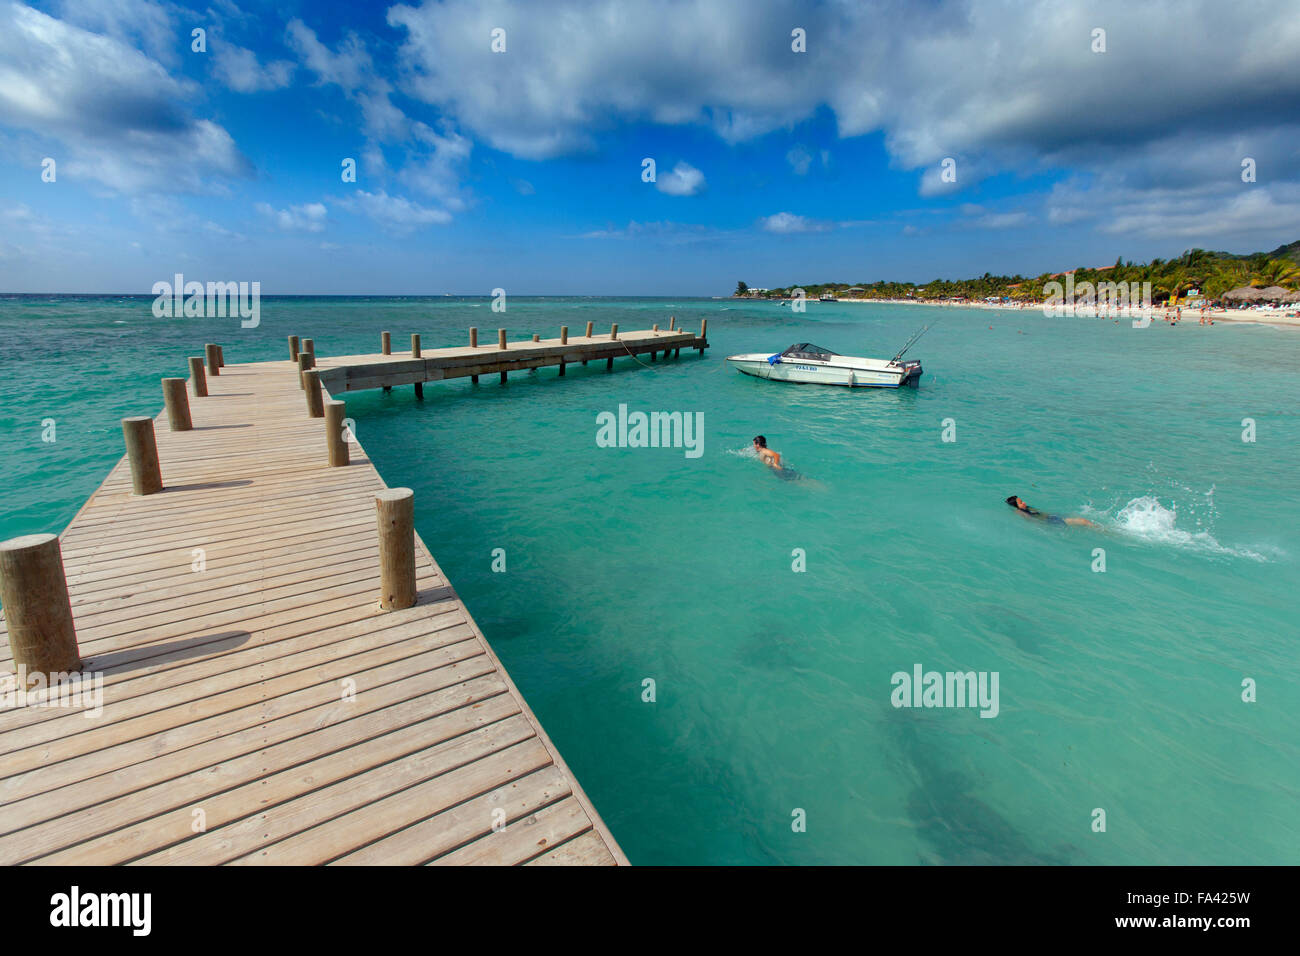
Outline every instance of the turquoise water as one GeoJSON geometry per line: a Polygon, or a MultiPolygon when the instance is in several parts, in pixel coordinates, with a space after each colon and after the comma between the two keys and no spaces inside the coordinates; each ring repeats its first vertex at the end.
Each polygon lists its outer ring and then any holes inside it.
{"type": "Polygon", "coordinates": [[[462,343],[467,326],[554,334],[560,325],[634,328],[709,320],[710,352],[641,368],[628,357],[610,375],[603,365],[512,375],[509,385],[430,384],[421,403],[405,388],[348,397],[359,437],[389,483],[416,489],[418,528],[633,863],[1050,863],[1095,864],[1294,863],[1300,856],[1300,672],[1296,644],[1300,509],[1300,333],[1257,326],[1169,327],[970,310],[812,303],[802,317],[776,305],[707,300],[511,300],[503,317],[479,299],[263,300],[261,328],[241,331],[236,320],[154,320],[148,298],[0,298],[0,418],[5,474],[0,534],[62,529],[120,453],[119,416],[158,410],[158,377],[184,374],[184,358],[206,339],[224,342],[228,362],[282,357],[287,333],[311,334],[323,355],[377,350],[380,329],[422,333],[424,347],[462,343]],[[804,339],[845,353],[889,356],[920,323],[940,320],[913,351],[927,369],[919,390],[863,391],[761,383],[723,367],[727,353],[777,350],[804,339]],[[1000,713],[986,720],[975,709],[893,708],[891,674],[924,670],[998,672],[1000,713]],[[596,415],[619,408],[704,414],[704,450],[597,447],[596,415]],[[1002,501],[1013,492],[1045,511],[1091,516],[1104,530],[1053,527],[1015,515],[1002,501]],[[748,439],[761,431],[802,477],[784,482],[749,456],[748,439]],[[1243,678],[1258,683],[1258,703],[1241,701],[1243,678]],[[57,442],[41,441],[44,418],[56,419],[57,442]],[[1257,441],[1242,442],[1242,418],[1256,421],[1257,441]],[[1106,833],[1092,832],[1094,808],[1106,810],[1106,833]],[[506,573],[493,573],[493,549],[505,549],[506,573]],[[804,549],[806,572],[792,571],[793,549],[804,549]],[[806,812],[806,833],[791,830],[794,810],[806,812]],[[656,702],[642,701],[644,680],[655,680],[656,702]],[[942,442],[945,418],[957,441],[942,442]]]}

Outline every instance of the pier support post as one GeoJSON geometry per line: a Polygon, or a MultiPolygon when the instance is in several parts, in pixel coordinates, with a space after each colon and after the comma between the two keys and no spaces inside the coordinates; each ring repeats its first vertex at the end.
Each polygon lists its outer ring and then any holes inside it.
{"type": "Polygon", "coordinates": [[[387,331],[383,331],[381,334],[381,353],[385,355],[391,355],[391,334],[387,331]]]}
{"type": "Polygon", "coordinates": [[[329,465],[334,466],[344,466],[349,464],[349,454],[343,426],[345,402],[337,400],[332,400],[324,403],[324,413],[329,465]]]}
{"type": "Polygon", "coordinates": [[[36,534],[12,538],[0,544],[0,600],[3,604],[13,662],[24,684],[30,685],[29,676],[36,673],[48,676],[79,670],[81,665],[58,537],[52,534],[36,534]]]}
{"type": "Polygon", "coordinates": [[[567,345],[568,341],[568,326],[561,326],[561,345],[567,345]]]}
{"type": "Polygon", "coordinates": [[[305,373],[314,366],[313,358],[313,354],[306,351],[299,352],[298,362],[300,375],[300,388],[305,390],[306,384],[305,373]]]}
{"type": "Polygon", "coordinates": [[[132,479],[133,493],[137,495],[147,495],[160,492],[163,487],[153,422],[152,418],[146,416],[126,417],[121,420],[132,479]]]}
{"type": "Polygon", "coordinates": [[[208,392],[202,357],[198,356],[193,356],[188,358],[193,393],[195,397],[206,397],[208,392]]]}
{"type": "Polygon", "coordinates": [[[222,345],[218,344],[216,347],[217,351],[218,366],[223,368],[227,365],[224,361],[224,350],[222,345]]]}
{"type": "Polygon", "coordinates": [[[507,350],[507,329],[498,329],[498,348],[501,350],[507,350]]]}
{"type": "Polygon", "coordinates": [[[313,359],[313,367],[315,363],[314,360],[315,357],[314,352],[314,339],[310,338],[304,338],[302,341],[302,350],[310,354],[313,359]]]}
{"type": "Polygon", "coordinates": [[[414,385],[414,389],[415,397],[419,400],[423,400],[424,395],[423,388],[423,383],[417,382],[414,385]]]}
{"type": "Polygon", "coordinates": [[[590,338],[592,337],[594,323],[590,321],[586,323],[585,333],[585,337],[590,338]]]}
{"type": "Polygon", "coordinates": [[[416,578],[415,563],[413,491],[408,488],[392,488],[375,494],[381,580],[380,608],[386,611],[408,608],[416,604],[416,578]]]}
{"type": "Polygon", "coordinates": [[[652,326],[652,331],[656,331],[655,332],[659,331],[659,326],[657,323],[652,326]]]}
{"type": "Polygon", "coordinates": [[[618,323],[613,323],[611,327],[610,338],[612,340],[616,340],[618,337],[618,323]]]}
{"type": "Polygon", "coordinates": [[[215,376],[219,376],[219,362],[216,344],[209,343],[204,346],[206,364],[208,374],[215,376]]]}
{"type": "Polygon", "coordinates": [[[288,338],[289,353],[291,362],[297,362],[299,350],[299,337],[296,335],[289,335],[288,338]]]}
{"type": "Polygon", "coordinates": [[[324,416],[323,397],[319,370],[310,369],[303,372],[304,377],[307,409],[309,417],[320,418],[324,416]]]}
{"type": "MultiPolygon", "coordinates": [[[[706,339],[707,327],[707,318],[701,320],[701,329],[699,337],[702,342],[706,339]]],[[[700,345],[697,350],[701,358],[703,356],[704,346],[700,345]]]]}
{"type": "Polygon", "coordinates": [[[181,378],[162,378],[162,386],[165,406],[171,431],[183,431],[192,429],[192,419],[185,387],[185,380],[181,378]]]}
{"type": "Polygon", "coordinates": [[[471,348],[478,348],[478,331],[477,327],[470,327],[469,332],[469,344],[471,348]]]}
{"type": "Polygon", "coordinates": [[[532,335],[532,342],[536,343],[540,342],[540,336],[537,332],[532,335]]]}
{"type": "Polygon", "coordinates": [[[612,356],[607,359],[607,371],[612,371],[613,367],[614,359],[612,356]]]}
{"type": "Polygon", "coordinates": [[[675,316],[671,316],[670,321],[669,330],[671,331],[675,329],[675,316]]]}
{"type": "Polygon", "coordinates": [[[420,334],[411,334],[411,348],[412,356],[416,358],[421,357],[421,351],[420,334]]]}
{"type": "Polygon", "coordinates": [[[507,384],[507,371],[500,371],[500,384],[507,384]]]}

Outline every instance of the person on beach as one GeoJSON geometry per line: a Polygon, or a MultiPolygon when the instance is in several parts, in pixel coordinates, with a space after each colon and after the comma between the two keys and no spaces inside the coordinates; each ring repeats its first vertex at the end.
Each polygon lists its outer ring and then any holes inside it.
{"type": "Polygon", "coordinates": [[[781,457],[779,453],[768,448],[766,438],[762,435],[758,435],[752,439],[755,451],[758,456],[764,463],[777,470],[782,470],[781,457]]]}
{"type": "Polygon", "coordinates": [[[1053,524],[1077,526],[1100,527],[1095,523],[1083,517],[1066,517],[1055,515],[1045,514],[1031,507],[1022,499],[1017,496],[1013,495],[1005,499],[1006,503],[1028,516],[1046,520],[1048,524],[1053,524]]]}

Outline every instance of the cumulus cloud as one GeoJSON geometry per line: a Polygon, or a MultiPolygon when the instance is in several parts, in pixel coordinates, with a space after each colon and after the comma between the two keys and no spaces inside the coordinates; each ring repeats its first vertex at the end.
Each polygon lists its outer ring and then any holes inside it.
{"type": "Polygon", "coordinates": [[[787,212],[780,212],[760,219],[759,224],[764,231],[781,234],[805,233],[826,231],[832,228],[831,224],[787,212]]]}
{"type": "Polygon", "coordinates": [[[353,196],[338,202],[345,208],[364,214],[386,230],[397,235],[405,235],[425,226],[449,223],[453,218],[447,211],[423,206],[404,197],[391,196],[382,190],[373,193],[358,189],[353,196]]]}
{"type": "Polygon", "coordinates": [[[684,161],[679,161],[669,173],[656,176],[656,187],[659,191],[672,196],[691,196],[700,192],[705,186],[705,178],[702,172],[684,161]]]}
{"type": "Polygon", "coordinates": [[[292,232],[299,231],[316,233],[324,230],[327,216],[327,208],[324,204],[317,202],[291,206],[283,209],[276,209],[266,202],[255,203],[257,212],[268,219],[281,231],[292,232]]]}
{"type": "MultiPolygon", "coordinates": [[[[405,35],[400,47],[404,92],[439,109],[476,137],[519,157],[542,158],[592,149],[596,132],[622,120],[709,127],[730,143],[800,124],[827,109],[843,137],[882,132],[894,165],[921,173],[917,188],[924,197],[956,193],[1000,171],[1027,173],[1074,164],[1096,169],[1115,159],[1143,153],[1171,129],[1189,131],[1199,146],[1229,130],[1250,135],[1300,119],[1300,22],[1289,0],[1260,0],[1248,9],[1211,0],[1109,0],[1068,8],[1048,0],[938,0],[924,5],[901,0],[808,5],[788,0],[653,0],[630,6],[618,0],[561,0],[541,6],[513,0],[444,0],[391,7],[387,21],[405,35]],[[787,31],[770,29],[773,23],[797,23],[807,30],[808,53],[792,54],[787,31]],[[498,25],[508,30],[508,54],[491,53],[488,33],[498,25]],[[944,183],[937,168],[945,156],[959,160],[957,182],[944,183]],[[1108,30],[1107,53],[1091,52],[1091,31],[1100,24],[1108,30]],[[1170,30],[1170,23],[1195,23],[1196,30],[1170,30]]],[[[798,175],[811,169],[811,156],[793,149],[787,160],[798,175]]]]}
{"type": "Polygon", "coordinates": [[[207,176],[246,176],[252,169],[224,128],[208,120],[195,119],[179,104],[196,92],[192,84],[176,79],[155,60],[109,36],[97,35],[18,4],[0,4],[0,122],[27,130],[62,145],[55,155],[61,174],[94,179],[122,192],[198,190],[207,176]]]}

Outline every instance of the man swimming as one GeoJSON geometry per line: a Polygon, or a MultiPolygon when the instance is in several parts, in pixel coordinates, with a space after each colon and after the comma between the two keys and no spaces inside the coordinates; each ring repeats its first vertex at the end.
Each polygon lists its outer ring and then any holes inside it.
{"type": "Polygon", "coordinates": [[[1030,517],[1043,518],[1050,524],[1056,524],[1076,526],[1101,527],[1086,518],[1078,517],[1065,517],[1056,515],[1046,514],[1032,508],[1018,496],[1012,495],[1005,499],[1006,503],[1030,517]]]}
{"type": "Polygon", "coordinates": [[[782,470],[781,455],[777,452],[768,448],[766,439],[764,435],[759,435],[753,438],[753,445],[756,453],[760,459],[771,467],[778,470],[782,470]]]}

